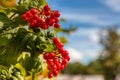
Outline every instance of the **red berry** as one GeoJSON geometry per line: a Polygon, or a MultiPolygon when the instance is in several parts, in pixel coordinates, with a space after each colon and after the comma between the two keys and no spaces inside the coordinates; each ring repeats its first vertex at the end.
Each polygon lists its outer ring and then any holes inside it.
{"type": "Polygon", "coordinates": [[[44,9],[44,12],[45,16],[49,16],[51,12],[49,11],[45,11],[44,9]]]}
{"type": "Polygon", "coordinates": [[[66,67],[64,65],[61,65],[61,70],[62,70],[66,67]]]}
{"type": "Polygon", "coordinates": [[[49,57],[48,58],[49,54],[47,53],[46,53],[43,55],[44,59],[48,59],[49,57]]]}
{"type": "Polygon", "coordinates": [[[48,65],[47,68],[49,70],[51,70],[51,65],[48,65]]]}
{"type": "Polygon", "coordinates": [[[42,22],[42,20],[39,16],[37,19],[38,24],[40,22],[42,22]]]}
{"type": "Polygon", "coordinates": [[[55,44],[57,44],[61,41],[57,38],[53,38],[53,43],[55,44]]]}
{"type": "Polygon", "coordinates": [[[32,23],[35,24],[37,23],[37,20],[33,20],[32,23]]]}
{"type": "Polygon", "coordinates": [[[30,10],[31,14],[36,15],[38,14],[38,11],[36,9],[32,9],[30,10]]]}
{"type": "Polygon", "coordinates": [[[50,72],[48,75],[48,78],[52,78],[53,76],[52,72],[51,74],[50,72]]]}
{"type": "Polygon", "coordinates": [[[56,17],[53,19],[55,19],[55,23],[58,23],[59,21],[60,20],[56,17]]]}
{"type": "Polygon", "coordinates": [[[55,56],[55,54],[56,53],[53,52],[49,53],[49,57],[52,58],[56,57],[55,56]]]}
{"type": "Polygon", "coordinates": [[[67,57],[64,58],[67,59],[69,62],[70,58],[68,55],[67,57]]]}
{"type": "Polygon", "coordinates": [[[66,50],[62,47],[59,47],[58,50],[61,54],[66,50]]]}
{"type": "Polygon", "coordinates": [[[45,21],[48,25],[48,22],[49,24],[50,18],[46,18],[45,21]]]}
{"type": "Polygon", "coordinates": [[[66,65],[68,62],[68,60],[67,59],[63,59],[62,64],[66,65]]]}
{"type": "Polygon", "coordinates": [[[57,66],[55,65],[54,65],[51,67],[55,70],[57,70],[57,66]]]}
{"type": "Polygon", "coordinates": [[[56,19],[50,19],[49,24],[51,26],[54,24],[55,20],[56,19]]]}
{"type": "Polygon", "coordinates": [[[32,17],[32,15],[30,11],[29,11],[27,12],[26,13],[27,18],[28,17],[32,17]]]}
{"type": "Polygon", "coordinates": [[[53,64],[53,59],[47,59],[47,63],[51,65],[53,64]]]}
{"type": "Polygon", "coordinates": [[[34,15],[33,18],[34,20],[38,20],[39,18],[39,16],[38,15],[34,15]]]}
{"type": "Polygon", "coordinates": [[[58,75],[58,71],[57,70],[53,70],[53,75],[56,76],[58,75]]]}
{"type": "Polygon", "coordinates": [[[57,48],[62,47],[64,46],[62,42],[60,42],[56,45],[59,47],[57,48]]]}
{"type": "Polygon", "coordinates": [[[62,54],[62,58],[63,57],[69,56],[67,55],[69,54],[67,50],[65,50],[60,54],[62,54]]]}
{"type": "Polygon", "coordinates": [[[55,17],[59,17],[60,16],[60,12],[57,10],[52,12],[54,12],[55,17]]]}
{"type": "Polygon", "coordinates": [[[50,7],[47,5],[45,6],[44,7],[45,12],[46,11],[50,11],[50,7]]]}
{"type": "Polygon", "coordinates": [[[34,22],[33,21],[33,19],[29,18],[28,21],[30,23],[34,22]]]}
{"type": "Polygon", "coordinates": [[[50,16],[50,18],[55,18],[55,16],[53,12],[50,16]]]}
{"type": "Polygon", "coordinates": [[[43,25],[41,28],[45,30],[46,29],[49,27],[47,25],[43,25]]]}
{"type": "Polygon", "coordinates": [[[57,70],[59,71],[61,68],[61,63],[57,64],[57,70]]]}
{"type": "Polygon", "coordinates": [[[59,59],[56,58],[53,60],[55,64],[59,64],[59,59]]]}
{"type": "Polygon", "coordinates": [[[22,17],[25,21],[27,17],[26,14],[23,14],[22,17]]]}
{"type": "Polygon", "coordinates": [[[59,23],[55,23],[54,26],[56,28],[60,28],[60,24],[59,23]]]}
{"type": "Polygon", "coordinates": [[[34,27],[34,24],[30,24],[30,28],[33,29],[34,29],[35,25],[34,27]]]}

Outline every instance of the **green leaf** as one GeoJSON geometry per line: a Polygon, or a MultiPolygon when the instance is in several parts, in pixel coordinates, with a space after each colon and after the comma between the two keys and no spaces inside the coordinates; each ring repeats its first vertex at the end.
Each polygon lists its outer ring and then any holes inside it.
{"type": "Polygon", "coordinates": [[[2,28],[6,28],[5,29],[9,27],[14,27],[18,26],[18,25],[8,18],[5,14],[0,12],[0,22],[2,22],[4,27],[2,28]]]}
{"type": "Polygon", "coordinates": [[[23,3],[17,6],[16,7],[16,12],[21,15],[27,11],[28,9],[29,11],[29,5],[27,3],[23,3]]]}
{"type": "Polygon", "coordinates": [[[47,3],[46,0],[38,0],[39,4],[39,6],[43,5],[44,7],[47,3]]]}
{"type": "Polygon", "coordinates": [[[47,52],[51,52],[54,51],[54,46],[50,44],[47,44],[47,47],[45,51],[47,52]]]}
{"type": "Polygon", "coordinates": [[[16,17],[15,16],[14,20],[17,24],[22,25],[24,26],[28,24],[25,20],[22,19],[21,15],[20,15],[16,17]]]}
{"type": "Polygon", "coordinates": [[[19,69],[23,76],[27,75],[26,74],[26,71],[20,63],[18,63],[14,66],[18,69],[19,69]]]}

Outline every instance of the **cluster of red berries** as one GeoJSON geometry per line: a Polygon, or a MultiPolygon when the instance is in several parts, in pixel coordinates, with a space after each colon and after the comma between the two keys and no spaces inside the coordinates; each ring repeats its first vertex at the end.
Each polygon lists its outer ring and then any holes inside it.
{"type": "Polygon", "coordinates": [[[54,44],[57,45],[59,54],[58,55],[60,54],[62,56],[57,56],[57,53],[56,52],[44,53],[44,59],[47,61],[49,73],[48,72],[48,77],[51,78],[54,76],[57,76],[60,71],[64,69],[67,65],[69,60],[70,60],[70,58],[68,54],[68,51],[63,48],[63,45],[58,38],[54,38],[53,41],[54,44]]]}
{"type": "Polygon", "coordinates": [[[41,10],[34,8],[28,11],[22,15],[22,18],[30,24],[30,28],[34,29],[34,28],[38,27],[37,28],[39,27],[43,29],[48,29],[49,27],[54,25],[55,28],[60,28],[59,19],[60,15],[59,11],[55,10],[57,11],[51,11],[50,7],[47,5],[45,6],[44,6],[43,10],[41,10]]]}
{"type": "Polygon", "coordinates": [[[70,59],[69,54],[69,52],[68,51],[64,49],[64,47],[63,42],[62,44],[58,38],[53,38],[53,43],[57,46],[59,54],[60,53],[62,57],[62,62],[64,65],[65,67],[70,59]]]}

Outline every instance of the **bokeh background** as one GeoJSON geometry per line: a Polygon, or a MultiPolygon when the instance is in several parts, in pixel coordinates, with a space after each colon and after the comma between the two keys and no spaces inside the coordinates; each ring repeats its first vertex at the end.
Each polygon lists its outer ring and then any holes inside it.
{"type": "MultiPolygon", "coordinates": [[[[118,57],[120,53],[119,50],[119,41],[120,27],[119,29],[120,23],[120,0],[47,0],[50,5],[52,8],[53,9],[59,10],[61,13],[61,18],[67,19],[65,23],[61,23],[62,28],[67,29],[69,29],[71,25],[72,26],[76,26],[76,30],[72,32],[70,33],[72,34],[61,34],[59,35],[63,35],[68,39],[68,43],[65,46],[68,51],[69,51],[71,58],[71,59],[70,63],[65,71],[62,72],[65,73],[73,75],[100,75],[104,76],[108,75],[109,78],[105,78],[105,80],[115,80],[117,74],[118,77],[119,75],[119,63],[120,58],[115,56],[117,55],[118,57]],[[110,56],[114,56],[114,58],[112,57],[110,56]],[[112,76],[112,78],[109,77],[112,76]]],[[[99,78],[93,79],[93,77],[90,78],[85,80],[102,80],[102,77],[101,79],[99,78]]],[[[74,79],[77,80],[84,80],[82,79],[74,79]]]]}

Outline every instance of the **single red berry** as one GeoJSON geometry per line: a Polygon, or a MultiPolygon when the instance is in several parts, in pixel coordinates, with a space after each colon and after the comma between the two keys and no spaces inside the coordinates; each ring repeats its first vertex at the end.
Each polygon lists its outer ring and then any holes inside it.
{"type": "Polygon", "coordinates": [[[41,27],[42,29],[41,25],[42,27],[42,23],[41,22],[37,22],[36,26],[37,24],[37,27],[41,27]]]}
{"type": "Polygon", "coordinates": [[[56,19],[50,19],[49,24],[51,26],[54,24],[55,20],[56,19]]]}
{"type": "Polygon", "coordinates": [[[45,16],[48,16],[52,13],[49,11],[45,11],[44,9],[44,12],[45,16]]]}
{"type": "Polygon", "coordinates": [[[57,70],[60,71],[61,69],[61,63],[57,64],[57,70]]]}
{"type": "Polygon", "coordinates": [[[60,12],[57,10],[53,11],[53,12],[55,16],[56,17],[60,17],[60,12]]]}
{"type": "Polygon", "coordinates": [[[32,23],[35,24],[37,23],[37,20],[32,20],[32,23]]]}
{"type": "Polygon", "coordinates": [[[59,47],[58,50],[61,54],[66,50],[62,47],[59,47]]]}
{"type": "Polygon", "coordinates": [[[69,55],[66,57],[64,58],[67,59],[69,62],[70,60],[70,56],[69,55]]]}
{"type": "Polygon", "coordinates": [[[49,54],[47,53],[46,53],[43,55],[44,59],[48,59],[49,57],[48,58],[49,54]]]}
{"type": "Polygon", "coordinates": [[[27,21],[30,23],[34,22],[33,21],[33,19],[29,18],[27,21]]]}
{"type": "Polygon", "coordinates": [[[51,67],[49,64],[47,67],[50,71],[51,67]]]}
{"type": "Polygon", "coordinates": [[[56,53],[53,52],[49,53],[49,57],[52,58],[56,57],[55,56],[55,54],[56,53]]]}
{"type": "Polygon", "coordinates": [[[67,50],[65,50],[60,54],[62,54],[62,58],[63,57],[69,56],[67,55],[69,54],[67,50]]]}
{"type": "Polygon", "coordinates": [[[55,44],[57,44],[61,41],[57,38],[53,38],[53,43],[55,44]]]}
{"type": "Polygon", "coordinates": [[[40,27],[45,30],[49,28],[48,27],[47,25],[44,25],[40,27]]]}
{"type": "Polygon", "coordinates": [[[44,7],[45,12],[46,11],[50,11],[50,7],[47,5],[45,6],[44,7]]]}
{"type": "Polygon", "coordinates": [[[50,72],[48,75],[48,78],[52,78],[53,76],[52,72],[51,74],[50,72]]]}
{"type": "Polygon", "coordinates": [[[47,26],[46,22],[41,21],[43,22],[39,23],[42,25],[40,27],[45,30],[46,29],[48,28],[48,24],[47,26]]]}
{"type": "Polygon", "coordinates": [[[47,59],[47,63],[51,65],[53,64],[53,59],[47,59]]]}
{"type": "Polygon", "coordinates": [[[41,24],[42,20],[41,17],[38,17],[37,20],[38,24],[40,22],[41,24]]]}
{"type": "Polygon", "coordinates": [[[25,21],[27,17],[26,14],[23,14],[22,17],[25,21]]]}
{"type": "Polygon", "coordinates": [[[64,65],[61,65],[61,70],[62,70],[66,67],[64,65]]]}
{"type": "Polygon", "coordinates": [[[46,23],[48,24],[50,20],[51,19],[47,17],[45,20],[46,23]]]}
{"type": "Polygon", "coordinates": [[[34,24],[30,24],[30,28],[33,29],[35,28],[34,24]]]}
{"type": "Polygon", "coordinates": [[[56,76],[58,75],[58,71],[57,70],[53,70],[53,75],[56,76]]]}
{"type": "Polygon", "coordinates": [[[54,66],[53,64],[52,69],[57,70],[57,66],[55,64],[54,66]]]}
{"type": "Polygon", "coordinates": [[[36,15],[38,14],[38,11],[37,10],[33,8],[33,9],[30,10],[31,14],[36,15]]]}
{"type": "Polygon", "coordinates": [[[66,65],[68,62],[68,60],[67,59],[63,59],[62,64],[66,65]]]}
{"type": "Polygon", "coordinates": [[[39,18],[39,16],[37,15],[33,15],[33,19],[35,20],[38,20],[39,18]]]}
{"type": "Polygon", "coordinates": [[[27,13],[26,11],[26,16],[28,17],[32,17],[33,16],[29,10],[27,13]]]}
{"type": "Polygon", "coordinates": [[[59,64],[59,59],[55,58],[53,60],[55,64],[59,64]]]}
{"type": "Polygon", "coordinates": [[[59,21],[60,20],[56,17],[53,19],[55,19],[55,23],[58,23],[59,21]]]}
{"type": "Polygon", "coordinates": [[[54,26],[56,28],[60,28],[60,24],[59,23],[55,23],[54,26]]]}
{"type": "Polygon", "coordinates": [[[58,49],[59,48],[64,46],[62,42],[59,42],[57,45],[58,49]]]}
{"type": "Polygon", "coordinates": [[[51,13],[50,18],[55,18],[55,17],[54,13],[51,13]]]}

